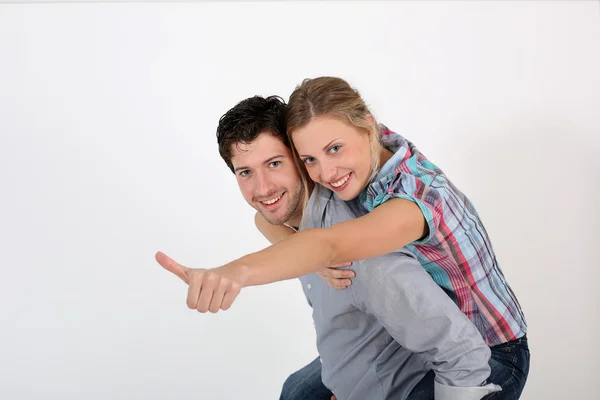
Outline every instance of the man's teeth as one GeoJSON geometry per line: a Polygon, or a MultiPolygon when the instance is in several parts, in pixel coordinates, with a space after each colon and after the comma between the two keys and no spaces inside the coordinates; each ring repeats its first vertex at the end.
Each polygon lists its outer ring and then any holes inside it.
{"type": "Polygon", "coordinates": [[[330,184],[334,187],[339,187],[345,183],[349,178],[349,174],[347,175],[338,181],[332,183],[330,184]]]}
{"type": "Polygon", "coordinates": [[[276,202],[283,196],[281,195],[277,197],[266,201],[262,201],[263,204],[268,205],[274,204],[276,202]]]}

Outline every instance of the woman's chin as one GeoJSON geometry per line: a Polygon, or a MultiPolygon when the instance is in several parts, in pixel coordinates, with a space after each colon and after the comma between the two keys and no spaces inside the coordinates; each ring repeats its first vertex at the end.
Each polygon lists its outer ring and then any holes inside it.
{"type": "Polygon", "coordinates": [[[341,200],[345,201],[349,201],[355,199],[358,195],[359,193],[355,188],[349,187],[339,192],[335,192],[335,193],[341,200]]]}

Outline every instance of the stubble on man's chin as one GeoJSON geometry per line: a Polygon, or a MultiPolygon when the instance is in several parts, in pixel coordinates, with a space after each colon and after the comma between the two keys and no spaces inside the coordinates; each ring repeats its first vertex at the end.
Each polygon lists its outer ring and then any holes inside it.
{"type": "Polygon", "coordinates": [[[274,220],[265,212],[261,209],[260,208],[252,207],[255,208],[257,212],[258,211],[267,222],[272,225],[282,225],[286,222],[281,219],[274,220]],[[282,220],[282,222],[279,221],[282,220]]]}
{"type": "Polygon", "coordinates": [[[293,218],[296,210],[288,211],[284,216],[279,218],[275,220],[271,218],[270,218],[261,211],[259,209],[259,213],[264,217],[266,221],[272,225],[278,226],[286,224],[289,220],[293,218]]]}

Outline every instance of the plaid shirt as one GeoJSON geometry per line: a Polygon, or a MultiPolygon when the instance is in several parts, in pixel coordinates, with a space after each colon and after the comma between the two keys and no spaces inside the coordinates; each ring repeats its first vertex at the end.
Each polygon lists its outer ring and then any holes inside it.
{"type": "Polygon", "coordinates": [[[423,213],[429,228],[428,236],[407,246],[436,283],[448,292],[462,311],[475,325],[489,346],[496,345],[522,337],[526,332],[526,321],[518,301],[502,273],[487,233],[472,203],[445,175],[437,166],[432,163],[409,141],[381,124],[381,138],[384,146],[395,153],[361,195],[359,199],[368,212],[392,198],[403,198],[415,202],[423,213]]]}

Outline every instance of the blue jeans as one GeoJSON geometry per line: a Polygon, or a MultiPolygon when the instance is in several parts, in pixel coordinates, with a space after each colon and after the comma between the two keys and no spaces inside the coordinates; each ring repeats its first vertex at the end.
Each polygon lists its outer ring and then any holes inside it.
{"type": "MultiPolygon", "coordinates": [[[[493,393],[487,396],[482,400],[518,400],[524,388],[529,371],[530,355],[526,336],[517,340],[491,347],[491,357],[490,361],[491,373],[488,381],[502,386],[502,391],[493,393]]],[[[285,382],[279,400],[329,400],[333,394],[321,381],[321,363],[318,356],[314,361],[290,376],[285,382]]],[[[406,400],[434,400],[434,374],[431,370],[417,385],[406,400]]]]}
{"type": "Polygon", "coordinates": [[[285,382],[280,396],[280,400],[329,400],[333,394],[322,382],[321,375],[321,362],[319,356],[315,360],[303,368],[289,376],[285,382]]]}

